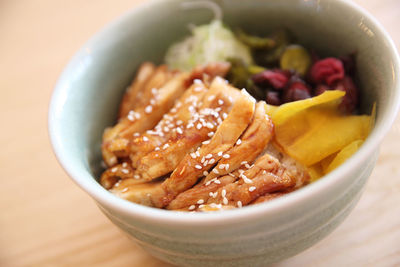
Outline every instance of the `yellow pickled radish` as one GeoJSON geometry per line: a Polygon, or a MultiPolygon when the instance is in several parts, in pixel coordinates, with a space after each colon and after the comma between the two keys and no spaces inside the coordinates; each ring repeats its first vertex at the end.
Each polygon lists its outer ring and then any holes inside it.
{"type": "Polygon", "coordinates": [[[363,140],[355,140],[346,146],[338,153],[337,154],[329,165],[324,169],[323,170],[325,174],[330,172],[342,164],[356,152],[361,146],[363,142],[363,140]]]}
{"type": "Polygon", "coordinates": [[[277,106],[271,105],[266,103],[265,106],[265,108],[266,114],[272,117],[274,113],[279,107],[277,106]]]}
{"type": "MultiPolygon", "coordinates": [[[[292,116],[283,123],[275,125],[275,140],[285,152],[306,166],[310,166],[318,162],[332,154],[340,150],[347,145],[352,142],[359,139],[365,139],[369,133],[371,116],[346,116],[341,114],[332,108],[324,108],[316,106],[298,113],[292,116]]],[[[275,111],[274,117],[278,111],[275,111]]]]}
{"type": "Polygon", "coordinates": [[[273,114],[272,119],[275,125],[281,124],[289,118],[299,112],[306,109],[323,104],[332,103],[340,103],[340,101],[345,94],[345,91],[333,90],[331,91],[326,91],[322,94],[311,98],[299,101],[292,102],[282,105],[277,108],[273,114]]]}

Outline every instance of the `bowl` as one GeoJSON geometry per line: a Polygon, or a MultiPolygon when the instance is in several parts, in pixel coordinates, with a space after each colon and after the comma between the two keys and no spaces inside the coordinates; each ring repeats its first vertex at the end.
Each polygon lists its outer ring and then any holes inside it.
{"type": "Polygon", "coordinates": [[[334,230],[351,211],[359,199],[377,159],[380,143],[390,128],[399,108],[399,58],[390,37],[374,18],[361,8],[349,1],[325,1],[303,0],[273,1],[247,0],[216,1],[222,8],[225,22],[233,28],[240,27],[251,33],[265,34],[276,28],[287,27],[305,46],[315,48],[320,54],[338,56],[357,51],[357,76],[362,89],[361,109],[368,112],[375,101],[377,106],[376,123],[370,135],[360,149],[345,163],[321,179],[284,197],[265,203],[228,211],[209,213],[184,213],[151,208],[126,201],[111,194],[98,183],[101,166],[100,143],[104,128],[115,123],[117,108],[123,93],[141,62],[146,60],[160,63],[168,46],[188,33],[186,25],[208,23],[212,17],[212,13],[205,9],[182,10],[180,0],[161,0],[147,2],[123,15],[100,31],[77,52],[63,72],[53,92],[49,110],[49,132],[54,151],[61,165],[73,180],[94,199],[107,217],[147,251],[156,257],[173,264],[195,266],[258,266],[282,260],[298,253],[313,245],[334,230]]]}

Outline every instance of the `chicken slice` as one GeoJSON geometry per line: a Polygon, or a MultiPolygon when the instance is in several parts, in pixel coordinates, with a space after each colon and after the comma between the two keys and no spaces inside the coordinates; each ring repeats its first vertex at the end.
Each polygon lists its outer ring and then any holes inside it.
{"type": "Polygon", "coordinates": [[[232,65],[228,62],[214,62],[195,67],[191,72],[188,81],[190,83],[197,79],[202,80],[203,80],[204,83],[208,84],[212,81],[213,81],[215,77],[225,77],[229,70],[231,66],[232,65]]]}
{"type": "Polygon", "coordinates": [[[242,91],[241,97],[237,99],[232,109],[216,131],[212,138],[201,146],[198,150],[198,157],[194,158],[190,155],[186,155],[173,172],[170,177],[163,182],[160,194],[158,195],[163,197],[152,197],[153,204],[157,207],[165,207],[180,193],[192,187],[197,181],[199,177],[203,176],[204,171],[208,171],[213,165],[209,165],[201,163],[201,159],[206,157],[218,161],[223,155],[219,156],[219,152],[225,153],[227,151],[233,146],[243,132],[247,127],[253,117],[255,105],[255,99],[246,92],[242,91]]]}
{"type": "Polygon", "coordinates": [[[281,192],[268,193],[264,195],[259,197],[252,202],[251,201],[250,205],[257,204],[270,201],[271,200],[278,198],[285,195],[291,191],[283,191],[281,192]]]}
{"type": "MultiPolygon", "coordinates": [[[[189,153],[194,151],[204,141],[210,138],[209,134],[217,129],[222,120],[224,113],[228,113],[232,106],[234,99],[240,95],[239,91],[231,87],[222,79],[216,78],[211,85],[209,91],[205,94],[203,103],[198,111],[192,114],[192,119],[187,122],[187,124],[180,127],[180,132],[176,132],[179,129],[174,129],[176,133],[163,145],[159,151],[154,151],[141,158],[137,166],[136,174],[142,177],[146,180],[151,180],[169,173],[174,170],[180,161],[189,153]]],[[[191,111],[197,111],[194,106],[191,111]]]]}
{"type": "Polygon", "coordinates": [[[100,180],[100,182],[104,188],[109,189],[110,189],[117,183],[121,180],[128,179],[130,179],[134,177],[134,171],[130,164],[127,162],[123,162],[123,163],[116,165],[113,167],[108,169],[102,173],[100,180]]]}
{"type": "Polygon", "coordinates": [[[272,138],[274,133],[273,131],[274,127],[272,121],[265,111],[265,102],[261,101],[256,104],[256,107],[252,122],[241,137],[241,143],[237,144],[224,154],[216,167],[210,173],[205,180],[205,183],[215,178],[229,173],[235,170],[241,166],[243,162],[253,162],[265,149],[272,138]]]}
{"type": "Polygon", "coordinates": [[[155,65],[149,62],[145,62],[140,66],[135,78],[132,83],[127,89],[123,97],[120,105],[118,118],[121,118],[127,116],[130,110],[134,110],[139,93],[143,88],[147,82],[152,76],[154,73],[156,68],[155,65]]]}
{"type": "Polygon", "coordinates": [[[239,170],[240,175],[239,176],[241,179],[233,183],[229,184],[218,190],[218,197],[213,199],[209,199],[208,204],[213,203],[227,205],[235,205],[239,207],[246,205],[258,198],[268,193],[279,191],[294,187],[296,184],[296,178],[284,167],[280,163],[276,158],[268,154],[265,154],[257,159],[255,163],[251,166],[247,166],[248,170],[239,170]]]}
{"type": "Polygon", "coordinates": [[[149,100],[149,105],[140,107],[132,113],[132,117],[122,118],[118,124],[112,128],[105,131],[103,138],[102,151],[104,160],[108,166],[113,166],[118,162],[117,157],[118,154],[127,154],[126,149],[128,149],[129,139],[131,139],[134,133],[142,133],[147,130],[153,128],[167,111],[171,109],[176,99],[180,97],[186,89],[184,85],[188,75],[187,73],[181,73],[176,75],[157,91],[153,98],[149,100]],[[120,140],[120,138],[127,139],[125,140],[120,140]],[[125,144],[125,146],[121,146],[121,144],[125,144]]]}
{"type": "Polygon", "coordinates": [[[159,150],[162,145],[172,138],[179,134],[177,131],[177,127],[182,129],[192,117],[192,115],[202,100],[208,89],[203,83],[199,84],[194,84],[188,89],[185,92],[175,105],[162,119],[153,130],[149,130],[138,137],[132,139],[129,148],[130,158],[135,169],[140,165],[139,161],[146,155],[156,149],[159,150]]]}
{"type": "Polygon", "coordinates": [[[122,180],[115,184],[112,189],[109,190],[110,192],[119,197],[129,201],[148,206],[152,206],[151,197],[157,197],[162,181],[155,181],[141,184],[137,184],[134,179],[128,179],[122,180]]]}
{"type": "Polygon", "coordinates": [[[170,203],[167,207],[167,209],[174,210],[180,210],[184,209],[189,210],[193,210],[202,204],[207,203],[208,199],[217,197],[217,193],[218,189],[222,187],[235,181],[237,179],[229,175],[220,177],[219,180],[215,178],[208,183],[202,181],[193,187],[181,193],[174,199],[170,203]]]}

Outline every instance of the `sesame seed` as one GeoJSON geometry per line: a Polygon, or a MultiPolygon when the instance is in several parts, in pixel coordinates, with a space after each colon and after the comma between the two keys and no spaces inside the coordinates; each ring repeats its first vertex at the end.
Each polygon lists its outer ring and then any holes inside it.
{"type": "Polygon", "coordinates": [[[191,154],[190,152],[190,156],[194,159],[196,158],[196,154],[192,152],[191,154]]]}
{"type": "Polygon", "coordinates": [[[217,154],[218,156],[222,156],[223,152],[221,151],[220,150],[217,154]]]}
{"type": "Polygon", "coordinates": [[[216,184],[221,184],[221,183],[218,179],[213,182],[216,184]]]}
{"type": "Polygon", "coordinates": [[[236,145],[240,145],[242,143],[241,139],[238,139],[236,143],[236,145]]]}
{"type": "Polygon", "coordinates": [[[207,122],[206,125],[207,128],[212,129],[214,128],[214,126],[211,122],[207,122]]]}
{"type": "Polygon", "coordinates": [[[210,153],[205,156],[206,159],[210,159],[212,157],[212,153],[211,155],[210,153]]]}
{"type": "Polygon", "coordinates": [[[150,103],[151,105],[155,105],[156,101],[154,99],[150,99],[150,103]]]}
{"type": "Polygon", "coordinates": [[[246,168],[250,169],[251,167],[247,162],[245,165],[246,168]]]}
{"type": "Polygon", "coordinates": [[[137,137],[141,134],[137,132],[132,135],[135,137],[137,137]]]}
{"type": "Polygon", "coordinates": [[[197,207],[200,208],[200,209],[205,207],[206,206],[202,204],[197,207]]]}
{"type": "Polygon", "coordinates": [[[230,155],[229,154],[225,154],[224,153],[223,158],[228,159],[230,158],[230,155]]]}
{"type": "Polygon", "coordinates": [[[226,205],[228,204],[228,199],[224,197],[223,200],[223,204],[226,205]]]}
{"type": "Polygon", "coordinates": [[[213,181],[209,180],[211,181],[207,181],[205,184],[205,186],[207,186],[213,181]]]}
{"type": "Polygon", "coordinates": [[[262,170],[264,171],[261,173],[265,175],[267,172],[266,170],[262,170]]]}
{"type": "Polygon", "coordinates": [[[160,149],[161,148],[157,147],[156,146],[155,151],[159,151],[160,149]]]}
{"type": "Polygon", "coordinates": [[[147,142],[148,141],[149,141],[148,137],[144,136],[143,137],[143,141],[147,142]]]}
{"type": "Polygon", "coordinates": [[[231,173],[228,173],[228,175],[232,176],[230,177],[235,177],[235,175],[231,173]]]}
{"type": "Polygon", "coordinates": [[[134,120],[133,114],[129,113],[127,116],[127,119],[131,121],[135,121],[134,120]]]}
{"type": "Polygon", "coordinates": [[[221,99],[219,99],[218,102],[219,105],[223,105],[224,103],[225,102],[221,99]]]}
{"type": "Polygon", "coordinates": [[[222,121],[220,117],[217,118],[217,123],[220,124],[222,123],[222,121]]]}
{"type": "Polygon", "coordinates": [[[204,200],[203,199],[199,199],[197,202],[197,204],[203,204],[204,202],[204,200]]]}
{"type": "Polygon", "coordinates": [[[177,128],[176,130],[179,134],[183,134],[183,132],[181,128],[177,128]]]}
{"type": "Polygon", "coordinates": [[[196,208],[195,205],[191,205],[188,209],[190,210],[194,210],[196,208]]]}
{"type": "Polygon", "coordinates": [[[221,192],[221,196],[224,197],[226,196],[226,191],[224,188],[221,192]]]}
{"type": "Polygon", "coordinates": [[[201,160],[201,163],[204,163],[205,161],[205,157],[203,156],[201,160]]]}
{"type": "Polygon", "coordinates": [[[207,166],[209,161],[207,160],[205,160],[205,162],[203,164],[204,167],[207,166]]]}
{"type": "Polygon", "coordinates": [[[151,113],[153,108],[151,105],[147,105],[149,106],[146,106],[145,111],[145,113],[151,113]]]}
{"type": "Polygon", "coordinates": [[[127,163],[125,162],[123,162],[122,165],[122,167],[127,167],[127,163]]]}
{"type": "Polygon", "coordinates": [[[225,164],[220,164],[219,166],[219,170],[220,168],[221,170],[225,168],[225,164]]]}
{"type": "Polygon", "coordinates": [[[198,79],[194,79],[193,82],[193,83],[198,84],[202,84],[202,80],[198,79]]]}
{"type": "Polygon", "coordinates": [[[202,169],[202,166],[197,164],[196,166],[195,164],[195,168],[198,169],[202,169]]]}
{"type": "Polygon", "coordinates": [[[200,123],[198,123],[196,127],[199,131],[201,129],[203,125],[200,123]]]}
{"type": "Polygon", "coordinates": [[[226,114],[228,113],[223,113],[222,115],[223,119],[226,119],[228,115],[226,114]]]}
{"type": "Polygon", "coordinates": [[[206,176],[209,174],[207,171],[203,171],[203,175],[206,176]]]}
{"type": "Polygon", "coordinates": [[[229,164],[225,164],[225,170],[228,171],[230,165],[229,164]]]}
{"type": "Polygon", "coordinates": [[[241,165],[243,165],[247,164],[247,161],[243,161],[242,160],[241,165]]]}
{"type": "Polygon", "coordinates": [[[244,182],[248,184],[253,183],[253,181],[245,176],[243,173],[241,176],[244,182]]]}
{"type": "Polygon", "coordinates": [[[197,148],[199,149],[195,152],[197,157],[200,157],[199,148],[197,148]]]}
{"type": "Polygon", "coordinates": [[[164,143],[163,149],[165,149],[169,147],[169,144],[167,142],[165,145],[164,143]]]}
{"type": "Polygon", "coordinates": [[[219,172],[217,168],[215,168],[211,171],[217,174],[219,174],[219,172]]]}
{"type": "Polygon", "coordinates": [[[188,129],[194,127],[194,124],[192,123],[188,123],[186,128],[188,129]]]}
{"type": "Polygon", "coordinates": [[[215,108],[216,113],[217,112],[220,112],[222,109],[219,107],[215,108]]]}
{"type": "Polygon", "coordinates": [[[213,158],[211,159],[210,159],[208,163],[211,164],[215,163],[215,159],[213,158]]]}
{"type": "Polygon", "coordinates": [[[255,186],[251,186],[249,189],[249,192],[253,192],[256,188],[255,186]]]}
{"type": "Polygon", "coordinates": [[[212,95],[208,97],[208,101],[210,101],[214,100],[216,96],[214,95],[212,95]]]}
{"type": "Polygon", "coordinates": [[[214,193],[213,192],[209,192],[209,196],[212,197],[213,197],[214,193]]]}
{"type": "Polygon", "coordinates": [[[114,173],[116,172],[118,168],[116,167],[115,167],[111,169],[111,172],[114,173]]]}
{"type": "Polygon", "coordinates": [[[165,132],[169,132],[169,128],[166,126],[165,125],[164,130],[165,132]]]}
{"type": "Polygon", "coordinates": [[[237,206],[240,208],[242,208],[242,202],[241,201],[237,201],[237,206]]]}
{"type": "Polygon", "coordinates": [[[177,111],[177,109],[175,108],[173,108],[169,111],[172,113],[176,113],[177,111]]]}
{"type": "Polygon", "coordinates": [[[210,143],[210,140],[207,140],[201,143],[204,145],[206,145],[210,143]]]}
{"type": "Polygon", "coordinates": [[[181,120],[177,120],[176,123],[177,126],[179,126],[183,124],[183,121],[181,120]]]}
{"type": "Polygon", "coordinates": [[[212,137],[214,134],[214,132],[209,132],[207,135],[210,137],[212,137]]]}
{"type": "Polygon", "coordinates": [[[134,177],[134,179],[140,179],[140,176],[137,174],[135,174],[134,177]]]}
{"type": "Polygon", "coordinates": [[[128,188],[124,188],[121,192],[125,192],[128,191],[128,188]]]}

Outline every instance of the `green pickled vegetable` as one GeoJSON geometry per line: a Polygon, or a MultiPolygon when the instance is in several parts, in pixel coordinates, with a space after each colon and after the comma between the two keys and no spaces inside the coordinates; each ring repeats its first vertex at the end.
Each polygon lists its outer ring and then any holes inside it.
{"type": "Polygon", "coordinates": [[[290,36],[288,31],[283,29],[284,30],[279,30],[275,32],[272,36],[276,43],[276,45],[273,49],[266,51],[261,50],[255,51],[254,56],[256,63],[260,65],[267,66],[272,66],[279,62],[280,57],[287,46],[290,44],[291,40],[290,36]]]}
{"type": "Polygon", "coordinates": [[[237,30],[237,36],[239,40],[252,49],[257,49],[268,50],[273,48],[276,46],[276,42],[274,39],[266,37],[260,37],[247,34],[241,30],[237,30]]]}
{"type": "Polygon", "coordinates": [[[293,70],[300,74],[300,75],[305,76],[311,64],[311,57],[307,50],[303,47],[299,45],[291,45],[286,47],[286,48],[283,52],[280,58],[280,65],[281,69],[288,70],[293,70]]]}
{"type": "Polygon", "coordinates": [[[265,100],[265,90],[260,88],[252,82],[251,76],[265,70],[265,68],[255,65],[247,65],[242,61],[235,59],[231,59],[231,68],[227,76],[227,78],[235,87],[240,88],[246,88],[249,93],[258,99],[265,100]]]}

